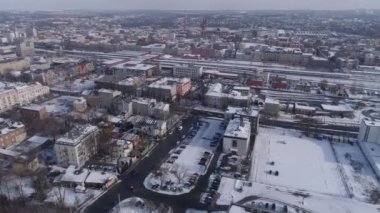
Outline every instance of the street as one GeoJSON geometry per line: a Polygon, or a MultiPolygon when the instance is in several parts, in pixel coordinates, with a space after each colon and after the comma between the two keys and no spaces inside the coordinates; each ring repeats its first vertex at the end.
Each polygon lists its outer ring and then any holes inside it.
{"type": "Polygon", "coordinates": [[[143,182],[145,178],[153,169],[158,168],[160,164],[166,157],[169,151],[176,146],[176,142],[180,139],[183,134],[185,134],[192,124],[197,118],[192,117],[183,121],[183,131],[176,131],[165,140],[160,142],[159,143],[149,156],[148,156],[139,163],[134,170],[137,173],[134,175],[126,173],[122,174],[120,178],[121,182],[113,187],[101,197],[85,210],[85,212],[92,213],[102,213],[107,212],[117,204],[119,193],[121,201],[129,197],[136,196],[153,201],[157,204],[163,203],[172,207],[175,213],[185,212],[186,208],[205,208],[206,206],[199,204],[199,196],[202,190],[206,187],[209,175],[215,166],[220,152],[217,152],[214,157],[206,176],[201,176],[196,187],[190,193],[178,196],[172,196],[159,194],[145,189],[143,185],[143,182]],[[130,189],[131,185],[135,188],[133,194],[130,189]]]}

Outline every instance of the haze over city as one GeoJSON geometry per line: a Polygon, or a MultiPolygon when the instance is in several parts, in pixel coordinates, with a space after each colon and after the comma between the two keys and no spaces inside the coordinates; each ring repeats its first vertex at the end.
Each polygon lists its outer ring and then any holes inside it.
{"type": "Polygon", "coordinates": [[[149,0],[31,0],[0,0],[1,10],[56,10],[79,9],[110,10],[121,10],[144,9],[175,10],[306,10],[337,10],[360,9],[380,9],[380,1],[376,0],[232,0],[175,0],[157,0],[153,1],[149,0]]]}

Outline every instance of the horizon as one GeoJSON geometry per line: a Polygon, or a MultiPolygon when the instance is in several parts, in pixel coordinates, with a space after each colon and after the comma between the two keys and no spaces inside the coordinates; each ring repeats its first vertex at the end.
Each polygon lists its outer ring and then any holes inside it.
{"type": "Polygon", "coordinates": [[[65,11],[78,10],[99,11],[97,10],[108,11],[149,10],[161,10],[168,11],[172,10],[205,11],[277,11],[309,10],[316,11],[336,11],[359,10],[380,10],[380,1],[376,0],[364,0],[360,1],[354,0],[307,0],[309,1],[301,0],[236,0],[232,1],[226,0],[194,0],[190,2],[185,0],[161,0],[152,2],[148,0],[129,0],[125,1],[121,0],[82,0],[78,1],[72,0],[34,0],[31,2],[28,0],[0,0],[2,7],[1,11],[65,11]]]}

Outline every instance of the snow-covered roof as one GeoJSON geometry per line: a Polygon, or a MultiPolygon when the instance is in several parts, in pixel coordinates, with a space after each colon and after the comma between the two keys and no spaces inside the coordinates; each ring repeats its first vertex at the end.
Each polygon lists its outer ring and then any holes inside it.
{"type": "Polygon", "coordinates": [[[249,108],[234,107],[228,106],[227,110],[226,111],[227,114],[231,114],[244,115],[248,116],[257,117],[258,113],[259,113],[258,110],[249,108]]]}
{"type": "Polygon", "coordinates": [[[280,104],[279,100],[274,99],[267,97],[265,100],[265,104],[280,104]]]}
{"type": "Polygon", "coordinates": [[[338,112],[351,112],[354,110],[348,105],[333,105],[323,104],[321,105],[323,109],[323,110],[327,111],[338,112]]]}
{"type": "Polygon", "coordinates": [[[91,171],[85,181],[85,183],[91,183],[102,184],[106,183],[109,178],[111,177],[115,177],[116,176],[110,173],[97,171],[91,171]]]}
{"type": "Polygon", "coordinates": [[[56,141],[57,144],[68,144],[75,145],[79,143],[84,137],[90,133],[98,130],[99,129],[95,126],[89,125],[78,125],[76,126],[56,141]]]}
{"type": "Polygon", "coordinates": [[[224,137],[229,137],[244,138],[248,138],[250,134],[251,128],[251,124],[249,120],[247,119],[240,118],[236,118],[229,121],[228,125],[224,134],[224,137]]]}
{"type": "Polygon", "coordinates": [[[66,170],[66,171],[61,178],[61,181],[64,182],[80,183],[84,183],[89,174],[89,173],[88,169],[76,169],[75,166],[71,165],[66,170]]]}

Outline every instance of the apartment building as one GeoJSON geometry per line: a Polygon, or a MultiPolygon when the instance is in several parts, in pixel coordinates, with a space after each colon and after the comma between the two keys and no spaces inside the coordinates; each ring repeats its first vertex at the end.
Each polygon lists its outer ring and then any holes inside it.
{"type": "Polygon", "coordinates": [[[135,115],[140,115],[149,116],[153,118],[160,119],[165,119],[169,116],[170,110],[170,105],[166,103],[162,102],[158,102],[154,99],[138,98],[140,99],[136,99],[132,100],[132,113],[135,115]]]}
{"type": "Polygon", "coordinates": [[[223,150],[225,153],[234,152],[240,156],[244,156],[243,157],[247,156],[248,150],[250,143],[251,129],[251,125],[250,121],[246,118],[235,118],[231,120],[230,120],[224,134],[223,141],[223,150]]]}
{"type": "Polygon", "coordinates": [[[20,143],[25,139],[27,135],[25,127],[22,123],[0,118],[0,148],[5,149],[13,145],[20,143]]]}
{"type": "Polygon", "coordinates": [[[66,166],[73,165],[79,167],[83,166],[93,155],[97,153],[97,146],[99,135],[99,131],[98,127],[90,125],[77,125],[63,136],[57,139],[54,147],[56,154],[58,163],[62,166],[66,166]]]}
{"type": "Polygon", "coordinates": [[[49,92],[49,87],[36,83],[36,84],[17,86],[13,86],[5,88],[4,87],[2,91],[0,91],[0,112],[3,112],[13,108],[14,106],[19,105],[23,105],[31,103],[31,102],[37,98],[48,94],[49,92]]]}

